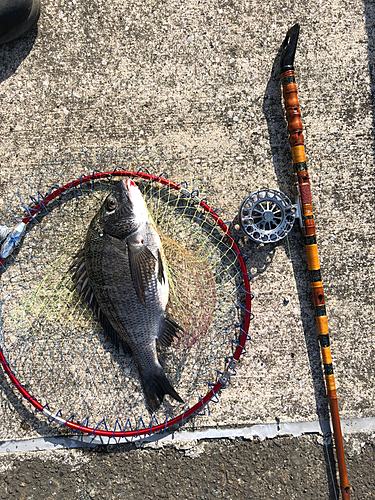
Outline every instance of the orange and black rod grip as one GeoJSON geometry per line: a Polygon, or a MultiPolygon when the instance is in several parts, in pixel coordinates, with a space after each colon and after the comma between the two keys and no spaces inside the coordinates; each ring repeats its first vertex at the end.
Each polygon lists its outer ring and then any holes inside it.
{"type": "MultiPolygon", "coordinates": [[[[314,306],[317,329],[324,369],[327,393],[332,421],[340,480],[341,491],[343,500],[349,500],[349,486],[346,468],[341,427],[339,415],[335,382],[333,370],[326,310],[320,267],[312,205],[311,189],[307,170],[302,123],[293,66],[294,52],[290,63],[281,67],[281,78],[289,138],[293,163],[298,180],[299,191],[305,235],[305,246],[314,306]]],[[[294,26],[290,31],[296,28],[294,26]]]]}

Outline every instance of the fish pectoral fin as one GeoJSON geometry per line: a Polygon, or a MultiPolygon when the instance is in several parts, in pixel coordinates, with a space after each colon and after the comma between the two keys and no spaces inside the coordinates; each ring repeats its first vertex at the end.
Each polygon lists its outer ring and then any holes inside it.
{"type": "Polygon", "coordinates": [[[164,347],[169,347],[174,339],[180,337],[179,332],[183,333],[184,332],[183,328],[168,315],[166,315],[164,323],[164,328],[162,332],[158,338],[158,343],[164,347]]]}
{"type": "Polygon", "coordinates": [[[133,244],[128,243],[129,265],[133,283],[137,296],[141,303],[145,306],[145,293],[154,273],[157,259],[156,258],[147,246],[143,245],[138,246],[133,244]]]}
{"type": "Polygon", "coordinates": [[[164,267],[161,254],[159,248],[158,250],[158,279],[161,284],[165,283],[166,280],[164,267]]]}

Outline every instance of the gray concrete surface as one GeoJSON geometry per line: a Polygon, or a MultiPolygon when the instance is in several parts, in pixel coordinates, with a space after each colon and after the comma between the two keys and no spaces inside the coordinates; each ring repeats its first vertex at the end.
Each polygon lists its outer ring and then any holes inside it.
{"type": "MultiPolygon", "coordinates": [[[[141,498],[182,499],[241,499],[262,500],[337,499],[337,486],[333,487],[331,479],[334,470],[327,467],[325,459],[331,450],[322,447],[316,436],[306,436],[296,442],[291,438],[279,438],[274,440],[260,441],[235,440],[203,441],[193,447],[189,446],[137,449],[130,444],[117,447],[102,447],[92,450],[43,452],[22,455],[16,458],[12,453],[2,460],[1,476],[3,483],[0,499],[49,499],[63,496],[68,500],[97,498],[101,499],[124,498],[137,500],[141,498]]],[[[373,468],[375,446],[364,437],[366,444],[362,444],[360,454],[349,446],[348,463],[352,472],[352,498],[367,500],[373,499],[374,480],[363,472],[373,468]]]]}
{"type": "MultiPolygon", "coordinates": [[[[211,204],[222,208],[225,220],[233,220],[244,197],[264,186],[291,193],[292,173],[278,78],[272,70],[278,50],[288,28],[298,21],[302,28],[295,63],[312,190],[340,409],[342,418],[374,417],[374,276],[373,219],[374,201],[373,144],[374,105],[375,9],[373,3],[330,0],[326,2],[194,1],[143,2],[114,0],[94,2],[44,0],[38,28],[24,38],[0,48],[1,109],[0,180],[0,212],[4,213],[8,200],[26,173],[35,172],[40,164],[71,151],[96,147],[133,148],[139,152],[147,148],[191,170],[209,190],[211,204]]],[[[209,416],[195,419],[189,426],[200,429],[264,423],[310,421],[328,418],[309,288],[300,237],[296,230],[280,246],[259,248],[247,242],[242,249],[249,255],[248,268],[254,276],[252,283],[254,320],[251,325],[252,340],[228,391],[223,391],[219,404],[212,407],[209,416]]],[[[12,390],[6,380],[1,378],[0,411],[1,417],[0,440],[57,435],[59,431],[33,412],[12,390]]]]}

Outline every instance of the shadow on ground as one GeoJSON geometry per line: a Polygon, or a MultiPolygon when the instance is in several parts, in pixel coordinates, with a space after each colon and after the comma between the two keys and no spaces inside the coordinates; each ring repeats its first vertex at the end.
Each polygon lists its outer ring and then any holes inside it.
{"type": "Polygon", "coordinates": [[[0,82],[4,81],[14,74],[18,68],[30,53],[34,45],[38,32],[37,25],[33,29],[22,37],[16,40],[0,46],[0,82]]]}

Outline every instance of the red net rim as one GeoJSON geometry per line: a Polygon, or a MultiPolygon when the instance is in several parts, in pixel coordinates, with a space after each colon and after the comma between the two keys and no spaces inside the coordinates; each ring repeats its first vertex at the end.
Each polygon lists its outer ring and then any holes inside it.
{"type": "MultiPolygon", "coordinates": [[[[205,396],[201,396],[198,402],[173,419],[167,420],[163,423],[141,429],[125,431],[112,431],[89,427],[67,420],[55,417],[29,393],[16,378],[4,356],[3,351],[0,346],[0,361],[5,373],[24,398],[30,402],[36,409],[52,419],[60,422],[62,426],[66,426],[77,432],[112,438],[122,438],[143,436],[162,431],[176,425],[180,425],[191,416],[199,411],[212,399],[217,398],[216,394],[225,387],[225,381],[222,379],[213,384],[205,396]]],[[[177,191],[181,190],[182,186],[162,177],[143,172],[115,171],[109,172],[101,172],[82,177],[67,184],[53,191],[39,203],[28,210],[28,215],[21,221],[26,224],[48,203],[69,190],[91,181],[113,177],[135,177],[159,183],[177,191]]],[[[215,211],[211,209],[205,201],[201,200],[199,204],[213,219],[227,237],[238,260],[243,278],[245,297],[245,307],[243,307],[245,314],[244,322],[241,328],[241,336],[233,357],[234,362],[238,361],[243,351],[247,339],[251,316],[251,305],[250,280],[243,257],[235,241],[228,228],[215,211]]],[[[4,260],[0,258],[0,268],[4,260]]]]}

